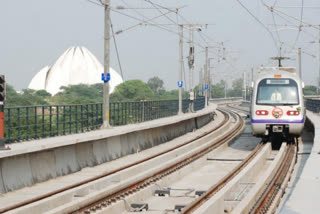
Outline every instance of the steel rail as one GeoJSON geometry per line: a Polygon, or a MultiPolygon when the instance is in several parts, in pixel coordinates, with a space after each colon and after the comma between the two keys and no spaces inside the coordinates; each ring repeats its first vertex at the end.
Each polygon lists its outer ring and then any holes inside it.
{"type": "Polygon", "coordinates": [[[250,113],[250,110],[246,110],[239,108],[238,108],[234,106],[232,106],[228,104],[227,107],[228,108],[233,109],[237,111],[243,112],[247,114],[248,113],[250,113]]]}
{"type": "Polygon", "coordinates": [[[196,200],[192,202],[192,203],[182,210],[182,214],[188,214],[193,212],[204,203],[208,200],[222,188],[236,176],[243,168],[247,166],[249,162],[253,160],[253,159],[261,150],[262,149],[264,144],[261,142],[249,156],[245,159],[234,169],[225,176],[217,183],[209,189],[206,193],[202,195],[196,200]]]}
{"type": "Polygon", "coordinates": [[[7,207],[1,208],[0,209],[0,213],[8,212],[9,211],[28,205],[49,197],[53,196],[66,191],[83,185],[116,173],[132,167],[162,155],[180,148],[189,144],[198,139],[202,138],[219,129],[225,125],[229,119],[231,117],[227,113],[220,109],[216,109],[218,110],[225,116],[224,120],[216,127],[209,132],[206,132],[198,136],[172,148],[166,150],[157,154],[153,155],[138,161],[131,163],[119,168],[93,177],[67,186],[56,190],[24,201],[7,207]]]}
{"type": "MultiPolygon", "coordinates": [[[[144,188],[149,185],[154,183],[164,177],[178,170],[196,160],[221,145],[231,140],[235,137],[242,131],[245,124],[240,115],[236,114],[238,113],[231,112],[225,109],[224,110],[220,109],[221,112],[227,115],[225,112],[233,113],[238,117],[239,123],[229,135],[210,146],[191,156],[185,159],[162,170],[147,178],[145,178],[133,184],[107,196],[100,200],[85,206],[75,211],[70,213],[90,213],[90,211],[94,211],[102,207],[106,207],[113,203],[122,199],[126,196],[134,193],[144,188]]],[[[212,131],[204,135],[212,133],[212,131]]]]}
{"type": "Polygon", "coordinates": [[[292,166],[292,161],[295,161],[294,157],[296,153],[296,148],[294,144],[291,144],[287,146],[285,157],[281,160],[283,160],[276,173],[272,180],[268,185],[263,193],[257,202],[251,210],[250,213],[267,213],[269,208],[272,204],[284,181],[289,171],[291,164],[292,166]]]}

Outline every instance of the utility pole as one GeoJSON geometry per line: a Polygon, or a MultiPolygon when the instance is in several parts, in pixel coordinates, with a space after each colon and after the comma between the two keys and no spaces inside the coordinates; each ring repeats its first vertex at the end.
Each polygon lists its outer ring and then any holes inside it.
{"type": "Polygon", "coordinates": [[[228,97],[227,96],[227,81],[224,81],[224,98],[228,97]]]}
{"type": "Polygon", "coordinates": [[[244,72],[243,75],[243,95],[245,101],[246,99],[246,72],[244,72]]]}
{"type": "Polygon", "coordinates": [[[299,72],[299,76],[302,81],[302,68],[301,53],[301,48],[298,48],[298,60],[299,72]]]}
{"type": "MultiPolygon", "coordinates": [[[[253,83],[254,80],[253,79],[254,67],[252,65],[251,70],[251,82],[253,83]]],[[[252,87],[253,87],[253,86],[252,85],[252,87]]]]}
{"type": "Polygon", "coordinates": [[[191,25],[189,31],[189,54],[188,58],[189,72],[189,97],[190,101],[189,110],[190,112],[194,112],[194,97],[195,99],[194,92],[193,74],[194,72],[194,44],[193,46],[194,40],[194,30],[193,25],[191,25]]]}
{"type": "Polygon", "coordinates": [[[200,68],[199,75],[199,95],[202,96],[203,96],[203,92],[202,79],[203,68],[200,68]]]}
{"type": "Polygon", "coordinates": [[[179,71],[178,78],[179,96],[179,107],[178,114],[182,114],[182,89],[183,83],[182,79],[183,61],[183,25],[179,25],[179,71]]]}
{"type": "Polygon", "coordinates": [[[319,36],[318,41],[319,45],[318,43],[319,47],[318,46],[319,49],[318,58],[319,62],[319,66],[318,64],[319,68],[318,83],[318,94],[320,94],[320,24],[318,27],[319,32],[319,36]]]}
{"type": "Polygon", "coordinates": [[[250,95],[250,102],[252,100],[253,92],[254,82],[253,78],[254,68],[252,65],[251,70],[251,80],[250,95]]]}
{"type": "Polygon", "coordinates": [[[208,105],[208,47],[205,47],[205,66],[204,81],[205,99],[205,107],[209,106],[208,105]]]}
{"type": "Polygon", "coordinates": [[[211,74],[210,70],[211,66],[210,68],[210,59],[211,59],[213,58],[208,58],[208,62],[207,60],[208,64],[208,81],[207,79],[208,83],[208,90],[207,88],[208,92],[208,101],[210,101],[211,97],[211,76],[210,72],[211,74]]]}
{"type": "Polygon", "coordinates": [[[103,123],[102,128],[106,128],[110,127],[109,118],[109,85],[110,75],[109,71],[110,53],[110,7],[110,0],[105,0],[104,5],[105,14],[104,21],[104,72],[104,76],[103,97],[103,123]],[[107,80],[107,79],[109,75],[109,80],[107,80]]]}

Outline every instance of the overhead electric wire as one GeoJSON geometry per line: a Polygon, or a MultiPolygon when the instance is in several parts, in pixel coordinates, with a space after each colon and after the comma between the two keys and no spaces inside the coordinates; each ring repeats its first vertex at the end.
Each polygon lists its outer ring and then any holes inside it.
{"type": "Polygon", "coordinates": [[[240,0],[236,0],[241,6],[244,10],[245,9],[254,19],[255,20],[269,33],[273,41],[276,48],[277,50],[278,48],[278,46],[273,34],[267,26],[263,23],[248,9],[240,0]]]}
{"type": "Polygon", "coordinates": [[[304,5],[304,0],[300,1],[302,2],[300,16],[300,22],[298,32],[296,38],[294,42],[294,44],[292,48],[289,52],[290,55],[294,48],[295,50],[296,46],[296,45],[299,39],[301,31],[303,30],[301,29],[302,27],[303,11],[304,11],[303,9],[304,5]]]}
{"type": "MultiPolygon", "coordinates": [[[[276,30],[276,34],[278,38],[278,39],[281,47],[281,40],[277,27],[274,15],[273,11],[271,11],[273,23],[274,23],[276,30]]],[[[273,5],[274,8],[277,2],[277,0],[275,0],[274,4],[273,5]]]]}
{"type": "MultiPolygon", "coordinates": [[[[140,23],[138,23],[123,30],[120,30],[116,32],[112,35],[111,35],[109,39],[112,37],[113,37],[118,34],[122,33],[126,31],[142,25],[143,24],[153,22],[155,18],[156,19],[162,17],[163,15],[158,16],[151,18],[148,20],[142,20],[140,19],[125,13],[119,11],[115,9],[111,9],[112,11],[127,17],[131,18],[135,20],[140,21],[140,23]]],[[[154,26],[170,32],[173,33],[177,34],[176,32],[172,31],[161,26],[156,25],[154,26]]],[[[103,5],[97,3],[91,0],[86,0],[89,2],[94,4],[98,6],[102,6],[103,8],[103,5]]],[[[169,14],[170,12],[166,13],[169,14]]]]}
{"type": "MultiPolygon", "coordinates": [[[[159,8],[157,9],[161,8],[166,10],[173,11],[172,9],[165,7],[159,4],[155,3],[150,0],[143,0],[147,2],[148,2],[154,6],[159,8]]],[[[177,25],[179,23],[178,16],[186,22],[186,24],[191,25],[192,25],[191,22],[178,12],[178,10],[176,11],[177,17],[177,22],[176,20],[177,25]]],[[[217,42],[212,39],[207,35],[203,32],[199,32],[199,34],[203,34],[204,35],[210,40],[215,43],[219,43],[217,42]]],[[[174,22],[171,18],[170,21],[174,22]]],[[[207,40],[206,43],[208,43],[207,40]]]]}
{"type": "MultiPolygon", "coordinates": [[[[152,23],[155,25],[157,25],[158,28],[169,31],[171,31],[169,32],[174,31],[172,29],[164,27],[163,25],[159,24],[155,21],[149,22],[151,26],[152,23]]],[[[149,18],[137,10],[135,9],[134,8],[134,12],[140,16],[145,19],[149,18]]],[[[127,6],[129,6],[127,2],[124,0],[120,0],[127,6]]]]}
{"type": "MultiPolygon", "coordinates": [[[[176,11],[169,8],[164,7],[158,4],[151,2],[157,6],[167,10],[169,11],[167,13],[163,13],[161,10],[161,15],[151,18],[147,20],[142,20],[138,18],[133,16],[126,13],[121,12],[115,9],[111,8],[112,11],[124,16],[131,18],[135,20],[139,21],[141,22],[122,30],[115,32],[113,30],[112,28],[112,34],[110,37],[115,37],[115,35],[117,35],[126,31],[142,25],[148,23],[153,23],[155,18],[156,19],[159,18],[168,14],[171,12],[175,12],[177,15],[177,22],[175,23],[178,23],[178,17],[180,17],[186,21],[188,21],[188,20],[178,13],[178,8],[176,11]]],[[[154,26],[161,29],[177,35],[179,35],[178,32],[176,32],[167,28],[164,27],[156,23],[155,24],[154,26]]],[[[194,42],[195,45],[200,47],[201,48],[205,48],[209,43],[203,38],[206,44],[205,46],[198,42],[194,42]]],[[[102,6],[103,7],[104,6],[92,0],[86,0],[98,6],[102,6]]],[[[211,53],[219,57],[220,57],[220,55],[212,51],[208,51],[211,53]]],[[[118,58],[119,67],[121,67],[120,58],[118,58]]],[[[209,38],[210,37],[203,33],[203,35],[204,35],[209,38]]],[[[183,37],[184,39],[188,39],[184,36],[183,37]]],[[[145,19],[146,17],[142,15],[145,19]]],[[[122,72],[122,68],[121,68],[121,72],[122,72]]],[[[117,54],[118,56],[118,51],[117,54]]],[[[143,0],[145,1],[147,0],[143,0]]]]}
{"type": "Polygon", "coordinates": [[[157,9],[159,13],[163,14],[164,16],[165,17],[170,21],[175,24],[179,24],[177,23],[169,17],[162,12],[159,8],[160,7],[151,1],[149,0],[144,0],[144,1],[149,3],[150,4],[156,9],[157,9]]]}
{"type": "Polygon", "coordinates": [[[100,4],[102,3],[99,3],[93,0],[86,0],[89,2],[98,6],[102,6],[102,7],[104,6],[100,4]]]}
{"type": "MultiPolygon", "coordinates": [[[[124,79],[125,81],[122,68],[120,60],[119,53],[116,40],[115,35],[113,38],[114,43],[117,56],[118,64],[119,64],[119,68],[121,73],[121,76],[124,82],[124,79]]],[[[114,34],[113,23],[112,25],[111,17],[110,19],[112,34],[114,34]]]]}
{"type": "MultiPolygon", "coordinates": [[[[279,13],[288,17],[295,20],[296,21],[300,22],[300,19],[285,13],[282,11],[275,8],[272,9],[277,13],[279,13]]],[[[319,30],[320,28],[312,24],[306,22],[302,20],[301,19],[301,23],[305,25],[309,26],[315,29],[319,30]]],[[[269,6],[265,4],[266,7],[270,8],[269,6]]]]}
{"type": "MultiPolygon", "coordinates": [[[[289,20],[281,15],[277,13],[274,14],[276,15],[280,18],[289,23],[292,24],[293,27],[298,27],[295,23],[289,20]]],[[[318,39],[317,37],[308,31],[306,30],[302,30],[302,34],[303,33],[313,38],[314,39],[318,39]]],[[[288,25],[283,25],[286,26],[288,25]]]]}

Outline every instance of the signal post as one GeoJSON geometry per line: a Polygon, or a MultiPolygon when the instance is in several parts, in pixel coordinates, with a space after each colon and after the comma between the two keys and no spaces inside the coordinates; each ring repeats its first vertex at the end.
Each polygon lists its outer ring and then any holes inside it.
{"type": "Polygon", "coordinates": [[[5,76],[4,75],[0,75],[0,150],[5,150],[10,149],[5,147],[5,126],[4,119],[5,121],[4,108],[5,104],[6,88],[5,76]]]}

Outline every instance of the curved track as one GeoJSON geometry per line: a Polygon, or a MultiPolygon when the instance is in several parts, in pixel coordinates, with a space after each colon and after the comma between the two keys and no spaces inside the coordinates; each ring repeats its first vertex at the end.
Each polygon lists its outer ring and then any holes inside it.
{"type": "MultiPolygon", "coordinates": [[[[64,188],[58,189],[52,192],[42,195],[36,197],[11,206],[5,207],[0,209],[0,213],[5,212],[12,211],[12,213],[25,213],[25,207],[29,208],[35,205],[35,207],[40,204],[47,203],[52,198],[56,198],[75,189],[79,189],[83,186],[90,184],[122,172],[143,164],[147,163],[152,160],[170,153],[175,152],[182,148],[186,147],[192,144],[193,142],[209,136],[216,132],[221,132],[222,129],[225,129],[230,126],[232,118],[231,114],[226,111],[220,110],[225,117],[223,122],[209,132],[196,137],[194,140],[187,141],[182,144],[164,151],[157,154],[134,163],[130,163],[125,166],[80,182],[74,183],[64,188]]],[[[221,142],[204,149],[193,155],[185,160],[175,164],[171,166],[156,173],[153,173],[152,176],[145,177],[141,179],[137,182],[128,184],[128,185],[122,188],[117,188],[117,190],[109,193],[104,194],[97,202],[86,204],[83,206],[89,206],[90,211],[94,207],[100,207],[108,204],[119,199],[119,195],[124,196],[133,192],[134,192],[147,185],[151,182],[159,179],[186,165],[207,152],[213,149],[222,143],[223,139],[221,142]],[[100,203],[101,200],[107,203],[100,203]]],[[[244,125],[242,121],[238,115],[238,119],[237,126],[232,127],[234,130],[227,134],[227,135],[224,139],[224,142],[233,137],[239,132],[241,131],[244,125]]],[[[73,208],[67,211],[67,212],[80,210],[79,211],[89,210],[87,208],[83,209],[75,209],[73,208]]]]}

